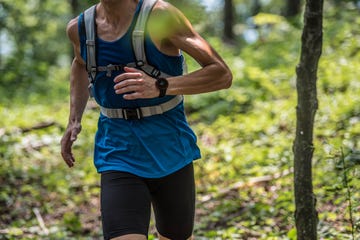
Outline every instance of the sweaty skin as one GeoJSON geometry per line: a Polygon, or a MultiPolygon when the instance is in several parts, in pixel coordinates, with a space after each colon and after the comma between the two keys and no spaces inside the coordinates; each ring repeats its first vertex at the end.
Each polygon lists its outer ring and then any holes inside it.
{"type": "MultiPolygon", "coordinates": [[[[201,68],[198,70],[185,75],[167,78],[169,85],[167,91],[167,95],[183,95],[204,93],[229,88],[232,82],[232,73],[217,52],[195,31],[186,17],[177,9],[169,3],[159,0],[154,7],[148,22],[150,36],[158,49],[165,54],[170,55],[178,55],[180,50],[186,52],[200,64],[201,68]]],[[[67,27],[67,34],[73,46],[75,56],[71,67],[70,82],[70,109],[69,122],[66,130],[61,142],[61,149],[62,157],[69,167],[74,166],[75,159],[72,153],[72,146],[81,130],[81,119],[89,96],[88,91],[88,82],[85,62],[80,55],[80,44],[78,32],[78,17],[70,21],[67,27]]],[[[98,34],[100,38],[109,41],[115,40],[125,34],[131,23],[138,1],[126,1],[102,0],[97,9],[97,16],[96,20],[98,28],[98,34]]],[[[125,94],[124,98],[128,100],[143,98],[153,98],[159,96],[159,91],[155,84],[155,80],[138,69],[130,68],[125,68],[125,73],[118,75],[114,80],[116,84],[113,90],[118,94],[125,94]]]]}
{"type": "MultiPolygon", "coordinates": [[[[155,6],[148,22],[150,36],[159,50],[168,55],[178,55],[180,49],[187,53],[197,61],[202,68],[189,74],[181,76],[167,78],[169,85],[166,93],[170,95],[191,94],[196,94],[214,91],[230,87],[232,80],[231,72],[218,54],[193,28],[190,23],[180,11],[168,3],[159,1],[155,6]]],[[[127,99],[149,98],[158,96],[158,90],[155,86],[153,79],[142,74],[140,75],[141,71],[134,69],[132,70],[128,69],[127,73],[117,76],[114,81],[117,83],[115,86],[116,93],[121,94],[132,92],[132,94],[127,94],[123,97],[127,99]]]]}
{"type": "MultiPolygon", "coordinates": [[[[185,75],[167,78],[169,85],[167,91],[167,95],[183,95],[204,93],[229,88],[232,82],[232,74],[228,67],[217,53],[193,28],[188,20],[177,8],[166,2],[159,0],[154,7],[150,16],[148,23],[149,34],[159,51],[167,55],[177,56],[181,50],[185,52],[200,64],[200,69],[185,75]]],[[[78,18],[74,18],[68,24],[66,31],[74,50],[74,59],[71,66],[70,79],[70,113],[67,128],[61,140],[61,153],[64,160],[69,167],[73,167],[75,163],[75,158],[72,152],[72,146],[81,130],[81,119],[89,97],[88,88],[89,83],[86,68],[86,64],[80,53],[80,42],[78,32],[78,18]]],[[[139,0],[101,0],[97,7],[96,23],[98,36],[107,41],[113,41],[124,35],[131,23],[139,0]]],[[[117,94],[125,94],[124,99],[131,100],[141,98],[155,98],[159,96],[159,91],[155,84],[156,80],[138,69],[126,67],[124,73],[113,78],[115,83],[114,90],[117,94]]],[[[147,239],[144,235],[130,234],[115,239],[147,239]]],[[[161,240],[168,239],[160,235],[161,240]]]]}

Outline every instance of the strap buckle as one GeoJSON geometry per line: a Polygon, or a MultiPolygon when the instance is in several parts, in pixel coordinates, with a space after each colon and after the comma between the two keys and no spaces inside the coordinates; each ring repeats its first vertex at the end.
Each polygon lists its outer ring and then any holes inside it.
{"type": "Polygon", "coordinates": [[[145,64],[146,63],[142,60],[139,60],[135,62],[136,67],[140,67],[140,68],[144,66],[145,64]]]}
{"type": "Polygon", "coordinates": [[[142,118],[142,113],[140,108],[135,108],[133,109],[129,108],[127,109],[122,109],[122,112],[124,119],[129,120],[138,120],[142,118]]]}

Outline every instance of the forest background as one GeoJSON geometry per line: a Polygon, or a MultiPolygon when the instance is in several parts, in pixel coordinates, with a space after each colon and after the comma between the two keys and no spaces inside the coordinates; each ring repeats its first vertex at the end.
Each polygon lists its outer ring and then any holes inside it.
{"type": "MultiPolygon", "coordinates": [[[[210,1],[183,1],[171,1],[189,17],[196,28],[226,60],[234,75],[233,86],[228,90],[186,97],[186,110],[189,122],[197,134],[203,157],[195,165],[197,184],[197,212],[195,232],[197,239],[296,239],[296,230],[294,225],[293,162],[292,146],[295,134],[297,96],[295,68],[299,61],[304,1],[294,15],[289,12],[289,1],[271,0],[258,0],[210,1]],[[229,32],[228,3],[234,13],[229,32]]],[[[69,103],[69,74],[72,52],[65,33],[66,23],[93,2],[40,0],[0,0],[0,215],[0,239],[98,239],[102,237],[99,212],[99,179],[92,162],[93,140],[98,114],[97,105],[90,101],[83,119],[83,130],[73,150],[78,160],[74,169],[69,170],[61,159],[59,142],[67,123],[69,103]]],[[[319,107],[316,117],[314,135],[315,150],[313,160],[314,187],[319,215],[318,233],[320,239],[360,239],[359,169],[360,159],[360,27],[360,2],[355,0],[327,0],[324,6],[324,43],[318,71],[318,91],[319,107]]],[[[190,72],[200,66],[187,58],[190,72]]],[[[152,226],[149,239],[157,239],[152,226]]]]}

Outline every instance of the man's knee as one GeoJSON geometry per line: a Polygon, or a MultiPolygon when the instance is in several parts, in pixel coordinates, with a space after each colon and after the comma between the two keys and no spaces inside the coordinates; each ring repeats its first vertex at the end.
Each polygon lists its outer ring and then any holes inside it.
{"type": "Polygon", "coordinates": [[[190,220],[186,223],[182,223],[184,224],[179,223],[175,224],[157,224],[156,226],[158,233],[160,236],[160,240],[169,240],[167,239],[174,240],[183,240],[192,239],[193,229],[193,225],[190,220]]]}
{"type": "Polygon", "coordinates": [[[128,235],[124,235],[119,237],[111,238],[111,240],[146,240],[147,238],[146,236],[139,234],[126,234],[128,235]]]}
{"type": "MultiPolygon", "coordinates": [[[[172,239],[165,237],[160,234],[159,235],[159,240],[180,240],[180,239],[180,238],[176,238],[172,239]]],[[[193,236],[191,236],[185,240],[191,240],[193,240],[193,236]]],[[[181,240],[184,240],[186,239],[182,239],[181,240]]]]}

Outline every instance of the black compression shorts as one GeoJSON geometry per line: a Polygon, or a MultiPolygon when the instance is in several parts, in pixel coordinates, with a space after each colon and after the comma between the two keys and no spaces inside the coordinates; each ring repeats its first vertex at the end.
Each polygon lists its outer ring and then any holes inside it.
{"type": "Polygon", "coordinates": [[[194,223],[195,201],[195,189],[193,164],[191,163],[182,169],[165,177],[157,179],[152,179],[142,178],[126,172],[112,171],[105,172],[101,174],[101,208],[104,237],[106,240],[128,234],[141,234],[147,236],[149,227],[151,211],[151,203],[154,210],[157,230],[163,236],[173,240],[184,240],[190,237],[192,234],[194,223]]]}

